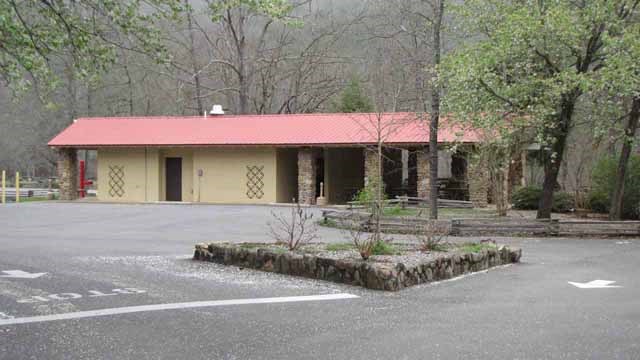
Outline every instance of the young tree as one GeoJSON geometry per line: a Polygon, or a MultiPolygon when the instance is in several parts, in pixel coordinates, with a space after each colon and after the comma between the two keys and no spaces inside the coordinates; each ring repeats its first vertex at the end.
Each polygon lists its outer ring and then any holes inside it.
{"type": "Polygon", "coordinates": [[[411,116],[399,115],[394,112],[389,113],[379,112],[369,114],[355,115],[361,132],[360,137],[373,140],[376,145],[369,146],[365,146],[366,156],[373,156],[374,172],[365,174],[366,178],[365,189],[373,194],[370,202],[370,206],[372,215],[371,219],[374,224],[374,233],[376,242],[382,241],[381,223],[381,219],[384,213],[384,209],[385,201],[383,161],[385,160],[384,149],[388,147],[389,140],[402,129],[405,124],[416,120],[411,116]]]}
{"type": "Polygon", "coordinates": [[[303,207],[293,199],[295,204],[291,209],[289,215],[276,211],[271,211],[272,220],[267,223],[272,238],[279,244],[286,245],[290,251],[296,250],[303,246],[307,245],[311,242],[317,239],[317,226],[314,221],[312,212],[308,209],[303,207]]]}
{"type": "Polygon", "coordinates": [[[356,75],[350,79],[350,80],[345,88],[342,92],[335,106],[336,112],[345,113],[367,113],[373,111],[373,106],[369,98],[362,90],[360,79],[356,75]]]}
{"type": "Polygon", "coordinates": [[[553,196],[569,133],[574,125],[576,105],[581,96],[590,91],[610,52],[608,45],[613,37],[629,24],[625,21],[636,14],[638,1],[624,0],[606,1],[589,0],[577,2],[569,0],[549,1],[528,1],[468,0],[458,9],[465,19],[465,27],[479,34],[466,45],[457,50],[446,60],[447,107],[459,117],[465,117],[476,126],[488,129],[514,128],[520,125],[535,129],[538,141],[544,147],[544,175],[543,190],[537,214],[537,218],[550,218],[553,196]],[[519,123],[509,115],[521,116],[526,121],[519,123]]]}
{"type": "MultiPolygon", "coordinates": [[[[404,91],[412,94],[409,109],[421,115],[430,112],[428,129],[430,149],[438,149],[438,132],[440,116],[441,88],[437,75],[444,43],[442,36],[445,23],[445,0],[383,0],[380,6],[384,13],[376,26],[371,29],[375,37],[383,39],[393,39],[399,53],[403,54],[402,63],[402,73],[408,73],[412,83],[412,92],[404,91]],[[381,32],[375,28],[382,28],[381,32]]],[[[431,151],[429,155],[430,178],[435,180],[430,182],[430,219],[437,219],[438,173],[438,151],[431,151]]]]}

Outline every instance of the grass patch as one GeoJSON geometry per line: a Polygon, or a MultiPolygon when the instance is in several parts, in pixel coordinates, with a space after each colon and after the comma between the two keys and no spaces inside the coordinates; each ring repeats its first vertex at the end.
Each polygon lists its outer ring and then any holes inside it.
{"type": "MultiPolygon", "coordinates": [[[[440,219],[467,218],[489,218],[496,217],[497,213],[493,210],[486,209],[460,208],[438,208],[438,214],[440,219]]],[[[428,217],[430,212],[428,208],[422,208],[410,207],[406,208],[396,207],[388,207],[383,209],[383,215],[395,217],[404,217],[409,216],[418,217],[428,217]]]]}
{"type": "Polygon", "coordinates": [[[477,253],[482,251],[484,249],[494,249],[498,246],[496,244],[488,242],[484,243],[466,243],[459,246],[459,249],[465,252],[477,253]]]}
{"type": "Polygon", "coordinates": [[[269,245],[258,243],[242,243],[238,245],[240,246],[238,247],[246,249],[251,249],[268,246],[269,245]]]}
{"type": "Polygon", "coordinates": [[[446,252],[450,249],[449,245],[445,244],[434,244],[431,248],[426,251],[437,252],[446,252]]]}
{"type": "Polygon", "coordinates": [[[348,243],[333,243],[331,244],[327,244],[324,248],[328,251],[347,251],[355,249],[355,245],[348,243]]]}
{"type": "Polygon", "coordinates": [[[255,243],[242,243],[238,246],[243,249],[265,249],[278,253],[285,253],[285,252],[289,251],[287,247],[282,245],[277,244],[255,243]]]}
{"type": "Polygon", "coordinates": [[[334,228],[339,228],[338,223],[331,219],[325,218],[318,221],[318,225],[323,226],[334,228]]]}
{"type": "Polygon", "coordinates": [[[19,202],[21,203],[26,202],[31,202],[48,201],[55,200],[55,197],[54,199],[50,199],[46,197],[21,197],[19,202]]]}
{"type": "Polygon", "coordinates": [[[374,245],[372,249],[372,255],[394,255],[399,254],[399,251],[391,244],[387,242],[383,241],[379,241],[374,244],[374,245]]]}
{"type": "Polygon", "coordinates": [[[425,209],[410,208],[392,207],[388,207],[383,209],[383,215],[388,216],[418,216],[422,209],[422,213],[424,213],[425,209]]]}
{"type": "Polygon", "coordinates": [[[289,249],[285,247],[278,246],[276,247],[267,247],[267,249],[272,251],[275,253],[281,254],[289,252],[289,249]]]}

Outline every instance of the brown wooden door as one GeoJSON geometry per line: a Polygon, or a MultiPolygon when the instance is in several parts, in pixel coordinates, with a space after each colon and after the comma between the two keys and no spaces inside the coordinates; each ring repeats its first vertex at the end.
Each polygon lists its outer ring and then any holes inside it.
{"type": "Polygon", "coordinates": [[[165,161],[166,177],[165,181],[166,185],[166,201],[182,201],[182,158],[166,158],[165,161]]]}

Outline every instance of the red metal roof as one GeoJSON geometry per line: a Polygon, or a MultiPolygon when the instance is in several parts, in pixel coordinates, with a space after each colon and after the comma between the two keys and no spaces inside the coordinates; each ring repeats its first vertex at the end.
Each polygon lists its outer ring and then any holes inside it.
{"type": "MultiPolygon", "coordinates": [[[[378,114],[290,114],[268,115],[234,115],[187,117],[122,117],[82,118],[77,120],[49,142],[49,146],[86,148],[106,146],[208,146],[233,145],[247,146],[254,145],[341,145],[374,144],[377,138],[376,129],[382,129],[385,143],[402,144],[427,143],[429,135],[428,115],[421,119],[414,113],[387,113],[382,116],[378,127],[378,114]]],[[[476,131],[463,131],[460,125],[448,125],[448,120],[442,119],[439,133],[439,141],[444,143],[457,142],[479,142],[479,137],[476,131]]]]}

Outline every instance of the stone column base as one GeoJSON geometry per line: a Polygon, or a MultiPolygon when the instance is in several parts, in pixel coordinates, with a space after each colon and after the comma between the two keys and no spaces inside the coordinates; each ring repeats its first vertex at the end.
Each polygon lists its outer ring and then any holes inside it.
{"type": "Polygon", "coordinates": [[[484,159],[475,159],[475,161],[470,159],[468,162],[468,166],[467,175],[469,191],[469,196],[474,208],[486,208],[488,205],[488,196],[490,181],[488,167],[484,159]]]}
{"type": "Polygon", "coordinates": [[[430,197],[430,167],[429,156],[430,154],[428,148],[424,148],[416,151],[417,173],[417,197],[427,199],[430,197]]]}
{"type": "Polygon", "coordinates": [[[316,173],[314,153],[312,148],[300,148],[298,151],[298,197],[297,201],[301,204],[305,204],[310,205],[315,204],[316,198],[316,173]]]}
{"type": "Polygon", "coordinates": [[[68,148],[62,148],[57,151],[58,153],[57,170],[60,196],[60,200],[74,200],[78,198],[78,166],[76,149],[68,148]]]}

